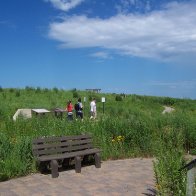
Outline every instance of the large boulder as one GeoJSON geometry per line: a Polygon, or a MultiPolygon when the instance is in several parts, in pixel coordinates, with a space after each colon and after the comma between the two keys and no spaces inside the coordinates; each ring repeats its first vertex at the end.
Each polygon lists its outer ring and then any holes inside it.
{"type": "Polygon", "coordinates": [[[13,118],[14,121],[20,116],[24,118],[32,118],[32,114],[31,109],[18,109],[14,115],[13,118]]]}

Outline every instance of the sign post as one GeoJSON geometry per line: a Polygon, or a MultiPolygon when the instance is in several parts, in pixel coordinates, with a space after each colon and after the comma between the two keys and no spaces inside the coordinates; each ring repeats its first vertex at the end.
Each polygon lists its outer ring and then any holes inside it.
{"type": "Polygon", "coordinates": [[[104,103],[105,105],[105,97],[101,97],[103,98],[101,100],[103,104],[103,114],[105,109],[104,103]]]}
{"type": "Polygon", "coordinates": [[[86,97],[84,97],[84,103],[83,112],[83,116],[85,112],[84,111],[85,109],[86,97]]]}

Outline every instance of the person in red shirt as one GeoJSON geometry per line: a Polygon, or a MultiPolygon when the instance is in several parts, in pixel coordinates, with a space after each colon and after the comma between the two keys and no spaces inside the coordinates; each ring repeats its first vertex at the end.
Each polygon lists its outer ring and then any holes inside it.
{"type": "Polygon", "coordinates": [[[73,120],[73,106],[71,102],[72,101],[68,101],[66,109],[67,113],[67,116],[68,120],[73,120]]]}

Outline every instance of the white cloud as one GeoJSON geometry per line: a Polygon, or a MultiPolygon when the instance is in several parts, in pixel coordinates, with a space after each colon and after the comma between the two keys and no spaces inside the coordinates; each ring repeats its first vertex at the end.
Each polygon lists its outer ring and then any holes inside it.
{"type": "Polygon", "coordinates": [[[95,57],[103,59],[109,59],[112,57],[106,52],[97,52],[90,55],[93,57],[95,57]]]}
{"type": "Polygon", "coordinates": [[[196,87],[196,80],[187,80],[185,81],[180,81],[172,82],[168,82],[154,81],[148,84],[148,85],[153,86],[157,86],[161,87],[160,86],[169,88],[173,88],[186,89],[195,89],[196,87]]]}
{"type": "Polygon", "coordinates": [[[63,11],[67,11],[77,6],[83,2],[85,0],[44,0],[47,2],[51,2],[55,8],[59,9],[63,11]]]}
{"type": "Polygon", "coordinates": [[[183,55],[192,54],[196,53],[196,24],[195,20],[196,16],[196,3],[172,3],[167,5],[164,10],[154,11],[144,15],[140,14],[119,14],[108,19],[94,18],[89,18],[85,16],[76,16],[66,17],[60,22],[54,22],[50,24],[49,37],[60,42],[62,47],[69,48],[96,47],[107,49],[115,49],[118,53],[133,56],[156,58],[169,59],[175,57],[179,57],[183,55]]]}

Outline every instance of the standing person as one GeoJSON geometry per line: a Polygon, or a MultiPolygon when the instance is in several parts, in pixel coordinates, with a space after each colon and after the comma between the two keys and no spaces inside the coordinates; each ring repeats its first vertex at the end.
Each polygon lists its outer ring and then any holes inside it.
{"type": "Polygon", "coordinates": [[[66,109],[67,113],[67,116],[68,120],[73,120],[73,106],[71,102],[72,101],[68,101],[66,109]]]}
{"type": "Polygon", "coordinates": [[[83,106],[81,100],[81,98],[79,98],[77,103],[75,104],[76,118],[76,119],[80,118],[83,122],[83,106]]]}
{"type": "Polygon", "coordinates": [[[96,100],[94,97],[90,104],[90,116],[91,114],[90,119],[96,119],[97,114],[96,109],[96,100]]]}

